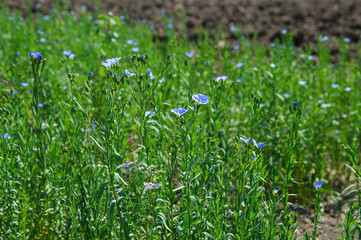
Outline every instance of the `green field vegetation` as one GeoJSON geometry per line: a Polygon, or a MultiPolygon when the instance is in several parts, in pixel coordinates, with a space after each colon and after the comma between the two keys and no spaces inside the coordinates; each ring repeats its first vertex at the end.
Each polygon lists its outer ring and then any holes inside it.
{"type": "Polygon", "coordinates": [[[239,30],[233,29],[239,40],[231,47],[221,32],[212,37],[205,32],[195,42],[176,36],[170,19],[161,14],[167,34],[160,40],[157,30],[140,20],[131,24],[118,16],[90,13],[83,9],[73,14],[57,9],[44,16],[36,13],[22,19],[19,14],[9,13],[3,9],[0,14],[0,72],[1,76],[0,129],[0,238],[8,239],[296,239],[297,211],[293,210],[292,203],[315,204],[315,227],[302,237],[316,240],[317,222],[322,211],[322,202],[331,197],[353,196],[354,202],[347,201],[341,202],[348,210],[342,239],[352,239],[359,231],[361,195],[357,184],[360,179],[361,77],[359,58],[350,56],[348,39],[339,39],[339,61],[332,63],[327,39],[321,37],[312,53],[310,46],[303,49],[293,47],[292,33],[283,31],[279,40],[269,46],[261,46],[244,38],[239,30]]]}

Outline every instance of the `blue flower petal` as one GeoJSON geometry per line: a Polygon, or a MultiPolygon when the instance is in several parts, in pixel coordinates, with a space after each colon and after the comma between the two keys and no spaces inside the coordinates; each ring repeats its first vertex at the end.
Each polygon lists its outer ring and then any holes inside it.
{"type": "Polygon", "coordinates": [[[199,104],[208,104],[209,102],[209,97],[207,95],[201,94],[195,94],[197,95],[193,95],[192,98],[193,100],[199,104]]]}
{"type": "Polygon", "coordinates": [[[187,109],[183,108],[178,108],[176,109],[172,109],[171,112],[172,112],[178,116],[180,116],[187,112],[187,109]]]}

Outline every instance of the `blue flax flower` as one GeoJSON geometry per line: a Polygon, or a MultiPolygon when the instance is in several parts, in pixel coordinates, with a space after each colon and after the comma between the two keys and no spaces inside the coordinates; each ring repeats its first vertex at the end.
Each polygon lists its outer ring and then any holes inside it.
{"type": "Polygon", "coordinates": [[[316,189],[320,189],[323,185],[323,183],[321,182],[317,182],[313,183],[313,185],[316,189]]]}
{"type": "Polygon", "coordinates": [[[25,83],[20,83],[21,86],[25,87],[29,86],[29,83],[23,82],[25,83]]]}
{"type": "Polygon", "coordinates": [[[145,117],[151,118],[152,117],[156,114],[155,113],[154,111],[146,111],[145,113],[145,117]]]}
{"type": "Polygon", "coordinates": [[[149,78],[153,80],[155,77],[152,73],[150,69],[147,70],[147,76],[148,74],[149,78]]]}
{"type": "Polygon", "coordinates": [[[240,140],[244,142],[246,144],[248,144],[249,143],[251,139],[250,138],[246,138],[240,137],[240,140]]]}
{"type": "Polygon", "coordinates": [[[265,145],[265,143],[264,142],[260,142],[259,144],[258,142],[258,147],[262,149],[265,145]]]}
{"type": "Polygon", "coordinates": [[[156,13],[159,14],[165,15],[166,13],[167,12],[163,9],[159,9],[161,10],[156,10],[156,13]]]}
{"type": "Polygon", "coordinates": [[[287,98],[289,98],[291,95],[287,93],[284,93],[284,97],[287,98]]]}
{"type": "Polygon", "coordinates": [[[37,59],[37,60],[41,61],[43,58],[40,53],[41,52],[32,52],[27,55],[29,56],[33,59],[37,59]]]}
{"type": "Polygon", "coordinates": [[[246,64],[243,62],[239,63],[237,63],[236,67],[239,68],[244,66],[246,64]]]}
{"type": "Polygon", "coordinates": [[[225,82],[228,78],[228,76],[219,76],[217,77],[216,77],[215,81],[218,82],[225,82]]]}
{"type": "Polygon", "coordinates": [[[144,182],[144,186],[146,190],[150,190],[159,189],[161,186],[161,184],[158,184],[150,182],[144,182]]]}
{"type": "Polygon", "coordinates": [[[67,56],[68,56],[72,53],[71,52],[70,50],[67,50],[63,51],[63,54],[67,56]]]}
{"type": "Polygon", "coordinates": [[[166,80],[164,76],[159,80],[159,84],[160,83],[166,82],[164,81],[166,80]]]}
{"type": "Polygon", "coordinates": [[[63,54],[70,58],[70,59],[74,59],[75,58],[75,54],[73,54],[70,50],[67,50],[63,51],[63,54]]]}
{"type": "Polygon", "coordinates": [[[298,102],[294,101],[293,102],[293,106],[296,108],[298,106],[298,102]]]}
{"type": "Polygon", "coordinates": [[[194,55],[194,53],[192,52],[186,52],[185,54],[188,58],[192,58],[194,55]]]}
{"type": "Polygon", "coordinates": [[[135,73],[131,73],[126,69],[123,71],[125,75],[130,77],[135,75],[135,73]]]}
{"type": "Polygon", "coordinates": [[[329,37],[327,36],[323,36],[320,40],[320,42],[325,42],[329,40],[329,37]]]}
{"type": "Polygon", "coordinates": [[[351,39],[349,38],[344,38],[344,42],[346,43],[350,43],[351,41],[351,39]]]}
{"type": "Polygon", "coordinates": [[[302,85],[306,85],[308,83],[305,81],[299,81],[299,84],[302,85]]]}
{"type": "Polygon", "coordinates": [[[209,97],[207,95],[201,94],[195,94],[197,95],[193,95],[192,98],[193,100],[199,104],[208,104],[209,102],[209,97]]]}
{"type": "Polygon", "coordinates": [[[37,107],[42,108],[44,105],[44,103],[39,103],[37,106],[37,107]]]}
{"type": "Polygon", "coordinates": [[[12,137],[7,133],[5,133],[3,136],[4,139],[8,140],[12,137]]]}
{"type": "Polygon", "coordinates": [[[172,109],[171,112],[172,112],[178,116],[179,117],[188,111],[187,110],[187,109],[180,107],[182,108],[172,109]]]}

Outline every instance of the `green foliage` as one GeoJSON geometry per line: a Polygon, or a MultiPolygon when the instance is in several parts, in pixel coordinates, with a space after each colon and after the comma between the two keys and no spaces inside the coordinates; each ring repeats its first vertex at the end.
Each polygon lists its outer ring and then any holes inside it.
{"type": "MultiPolygon", "coordinates": [[[[211,39],[206,32],[193,42],[177,38],[169,25],[161,41],[157,31],[140,22],[132,24],[112,14],[98,15],[81,10],[75,16],[60,9],[54,10],[46,17],[37,13],[23,19],[16,13],[9,13],[2,9],[0,15],[0,72],[1,76],[0,131],[0,237],[7,239],[295,239],[298,213],[289,206],[295,198],[302,203],[312,203],[313,183],[317,181],[326,184],[317,194],[314,232],[312,238],[316,238],[322,193],[332,194],[333,181],[340,180],[340,176],[347,175],[347,181],[351,182],[350,169],[358,181],[356,193],[361,196],[358,185],[361,178],[359,148],[361,115],[360,110],[361,83],[360,62],[356,59],[347,57],[348,45],[340,42],[341,54],[340,61],[335,64],[330,63],[330,51],[325,42],[318,42],[317,55],[311,59],[309,50],[293,49],[292,34],[286,34],[271,47],[260,46],[256,41],[251,43],[239,33],[238,48],[230,48],[220,34],[211,39]],[[103,67],[102,61],[121,56],[113,66],[103,67]],[[28,56],[28,52],[40,52],[45,59],[37,60],[28,56]],[[208,95],[208,102],[198,103],[195,94],[208,95]],[[187,112],[176,115],[171,109],[184,108],[187,112]],[[194,57],[186,56],[186,52],[194,52],[194,57]],[[346,153],[340,144],[345,144],[346,153]]],[[[350,204],[342,239],[354,239],[360,220],[355,214],[356,204],[350,204]]],[[[165,25],[170,23],[168,18],[161,16],[165,25]]],[[[356,208],[361,209],[359,197],[356,208]]]]}

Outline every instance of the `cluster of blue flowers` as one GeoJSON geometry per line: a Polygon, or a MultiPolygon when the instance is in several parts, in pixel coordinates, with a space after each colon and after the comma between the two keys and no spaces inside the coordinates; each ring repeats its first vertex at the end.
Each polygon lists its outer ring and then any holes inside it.
{"type": "Polygon", "coordinates": [[[69,58],[70,59],[74,59],[75,58],[75,54],[73,53],[69,50],[65,50],[64,52],[63,50],[63,54],[69,58]]]}
{"type": "Polygon", "coordinates": [[[139,43],[133,40],[128,40],[126,42],[128,45],[132,45],[137,46],[138,44],[139,43]]]}
{"type": "Polygon", "coordinates": [[[9,140],[10,140],[11,136],[7,133],[6,132],[3,136],[4,139],[9,140]]]}
{"type": "MultiPolygon", "coordinates": [[[[241,141],[245,143],[245,144],[249,144],[251,142],[251,138],[247,138],[239,137],[241,141]]],[[[258,148],[262,149],[265,145],[265,143],[264,142],[260,142],[257,144],[258,148]]]]}
{"type": "MultiPolygon", "coordinates": [[[[138,44],[138,42],[133,40],[128,40],[125,42],[129,45],[137,46],[138,44]]],[[[139,52],[139,48],[138,47],[134,47],[130,49],[134,52],[139,52]]]]}
{"type": "Polygon", "coordinates": [[[40,53],[41,52],[32,52],[28,54],[32,60],[36,60],[41,61],[43,58],[40,53]]]}
{"type": "MultiPolygon", "coordinates": [[[[209,102],[209,97],[207,95],[201,94],[195,94],[197,95],[193,95],[192,98],[197,104],[208,104],[209,102]]],[[[179,117],[186,113],[188,110],[182,107],[180,108],[176,108],[171,110],[171,112],[175,114],[175,115],[179,117]]]]}
{"type": "Polygon", "coordinates": [[[104,62],[103,60],[101,64],[107,68],[108,69],[112,68],[113,65],[116,65],[121,58],[122,57],[114,57],[116,58],[106,59],[104,62]]]}

